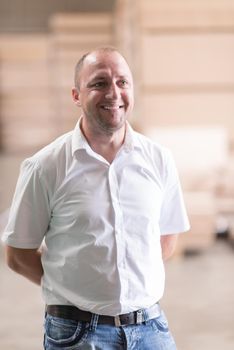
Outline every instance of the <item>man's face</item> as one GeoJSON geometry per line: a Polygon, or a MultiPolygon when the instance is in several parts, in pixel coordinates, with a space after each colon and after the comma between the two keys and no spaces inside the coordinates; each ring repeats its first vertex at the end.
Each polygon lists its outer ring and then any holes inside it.
{"type": "Polygon", "coordinates": [[[73,97],[82,108],[83,116],[86,120],[86,124],[95,131],[111,133],[123,127],[128,116],[132,110],[134,98],[133,97],[133,81],[131,72],[124,58],[117,52],[110,52],[106,53],[100,52],[89,54],[85,60],[79,76],[79,89],[74,92],[73,90],[73,97]]]}

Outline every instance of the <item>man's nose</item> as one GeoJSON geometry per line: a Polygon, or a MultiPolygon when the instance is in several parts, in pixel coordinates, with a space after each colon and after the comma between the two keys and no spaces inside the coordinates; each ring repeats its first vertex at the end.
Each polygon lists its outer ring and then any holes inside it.
{"type": "Polygon", "coordinates": [[[111,84],[108,88],[106,92],[105,98],[106,97],[108,99],[117,99],[119,96],[119,92],[120,94],[118,86],[115,84],[111,84]]]}

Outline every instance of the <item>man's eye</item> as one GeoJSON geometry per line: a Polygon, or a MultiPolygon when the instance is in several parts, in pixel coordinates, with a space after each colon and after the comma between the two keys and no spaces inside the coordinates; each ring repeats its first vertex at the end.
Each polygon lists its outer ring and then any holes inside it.
{"type": "Polygon", "coordinates": [[[125,86],[129,85],[128,84],[128,81],[123,79],[123,80],[120,81],[120,85],[125,86]]]}
{"type": "Polygon", "coordinates": [[[102,82],[97,82],[93,84],[93,87],[99,88],[100,87],[104,87],[105,86],[105,82],[101,81],[102,82]]]}

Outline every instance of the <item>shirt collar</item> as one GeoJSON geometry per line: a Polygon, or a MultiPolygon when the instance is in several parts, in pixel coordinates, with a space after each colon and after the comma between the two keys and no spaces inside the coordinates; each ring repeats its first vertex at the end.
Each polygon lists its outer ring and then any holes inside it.
{"type": "MultiPolygon", "coordinates": [[[[82,132],[80,127],[81,121],[82,118],[80,117],[76,125],[72,135],[72,156],[78,150],[82,149],[86,149],[90,147],[85,137],[82,132]]],[[[126,123],[126,131],[125,138],[123,146],[124,149],[128,152],[132,151],[135,147],[139,148],[140,146],[139,139],[138,141],[137,133],[133,130],[128,121],[126,123]]]]}
{"type": "Polygon", "coordinates": [[[131,151],[135,148],[139,148],[140,146],[139,140],[136,133],[131,126],[127,120],[126,125],[126,131],[125,138],[123,146],[126,151],[131,151]]]}
{"type": "Polygon", "coordinates": [[[82,118],[80,117],[76,125],[72,135],[72,154],[73,156],[75,152],[80,149],[85,149],[89,146],[88,145],[87,141],[82,132],[80,127],[81,121],[82,118]]]}

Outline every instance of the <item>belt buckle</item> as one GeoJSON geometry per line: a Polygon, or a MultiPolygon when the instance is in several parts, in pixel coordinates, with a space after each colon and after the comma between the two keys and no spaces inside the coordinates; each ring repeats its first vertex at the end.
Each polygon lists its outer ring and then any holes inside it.
{"type": "Polygon", "coordinates": [[[116,327],[120,327],[121,325],[121,321],[119,316],[115,316],[114,319],[114,323],[116,327]]]}

